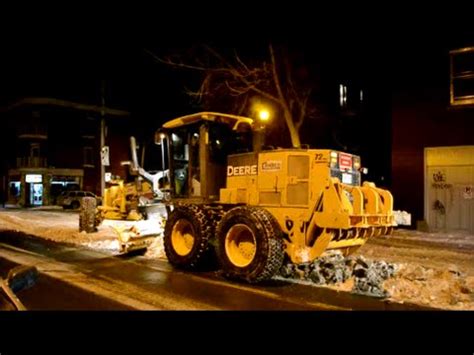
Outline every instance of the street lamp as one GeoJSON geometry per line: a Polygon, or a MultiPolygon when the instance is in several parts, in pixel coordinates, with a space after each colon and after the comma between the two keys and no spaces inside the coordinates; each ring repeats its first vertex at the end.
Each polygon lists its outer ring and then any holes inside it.
{"type": "Polygon", "coordinates": [[[257,119],[254,130],[254,146],[256,151],[260,151],[265,144],[266,129],[266,125],[269,121],[271,117],[271,114],[269,109],[263,105],[257,103],[254,108],[257,119]]]}
{"type": "Polygon", "coordinates": [[[259,117],[260,121],[265,122],[269,121],[270,115],[269,111],[265,109],[261,109],[259,112],[259,117]]]}

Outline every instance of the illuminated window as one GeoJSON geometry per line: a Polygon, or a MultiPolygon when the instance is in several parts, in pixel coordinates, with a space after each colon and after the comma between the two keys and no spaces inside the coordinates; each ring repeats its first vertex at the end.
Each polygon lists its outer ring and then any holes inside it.
{"type": "Polygon", "coordinates": [[[468,47],[450,51],[450,103],[455,106],[472,105],[474,104],[474,47],[468,47]]]}
{"type": "Polygon", "coordinates": [[[342,84],[340,84],[339,87],[339,99],[340,107],[346,107],[347,105],[347,86],[342,84]]]}
{"type": "Polygon", "coordinates": [[[363,90],[360,90],[360,102],[364,101],[363,100],[363,90]]]}

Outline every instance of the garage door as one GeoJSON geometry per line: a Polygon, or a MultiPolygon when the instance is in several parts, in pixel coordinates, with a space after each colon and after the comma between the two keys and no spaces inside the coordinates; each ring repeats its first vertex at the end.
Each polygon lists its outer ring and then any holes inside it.
{"type": "Polygon", "coordinates": [[[434,230],[447,231],[467,231],[474,232],[474,146],[463,146],[459,147],[434,147],[425,149],[425,217],[430,228],[434,230]]]}

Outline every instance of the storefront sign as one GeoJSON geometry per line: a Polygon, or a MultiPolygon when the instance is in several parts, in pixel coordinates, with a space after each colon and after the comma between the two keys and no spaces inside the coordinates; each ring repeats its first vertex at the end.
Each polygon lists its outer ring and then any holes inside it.
{"type": "Polygon", "coordinates": [[[42,183],[42,175],[40,174],[27,174],[25,177],[26,183],[42,183]]]}

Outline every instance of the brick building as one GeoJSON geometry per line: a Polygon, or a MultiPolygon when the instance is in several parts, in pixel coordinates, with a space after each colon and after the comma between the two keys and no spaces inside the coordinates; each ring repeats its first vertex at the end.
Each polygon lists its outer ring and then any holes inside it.
{"type": "MultiPolygon", "coordinates": [[[[54,205],[57,197],[63,190],[84,190],[100,194],[101,182],[101,168],[100,145],[102,107],[51,98],[35,97],[20,99],[0,109],[2,123],[1,146],[3,158],[1,167],[2,183],[2,195],[6,203],[23,206],[54,205]]],[[[130,116],[129,112],[105,107],[104,111],[105,127],[105,145],[109,147],[110,155],[110,166],[106,167],[106,171],[119,176],[122,172],[120,161],[129,159],[128,137],[132,134],[130,116]]]]}
{"type": "Polygon", "coordinates": [[[467,51],[462,64],[456,62],[458,50],[451,53],[447,50],[440,54],[439,58],[432,58],[435,65],[429,67],[432,71],[425,74],[425,79],[416,85],[411,85],[411,89],[404,88],[394,93],[392,107],[392,190],[395,200],[395,208],[405,210],[412,213],[413,226],[419,225],[435,230],[465,230],[474,232],[474,200],[472,190],[474,186],[474,104],[474,47],[469,54],[467,51]],[[450,61],[453,65],[450,78],[450,61]],[[454,89],[450,96],[450,86],[454,89]]]}

